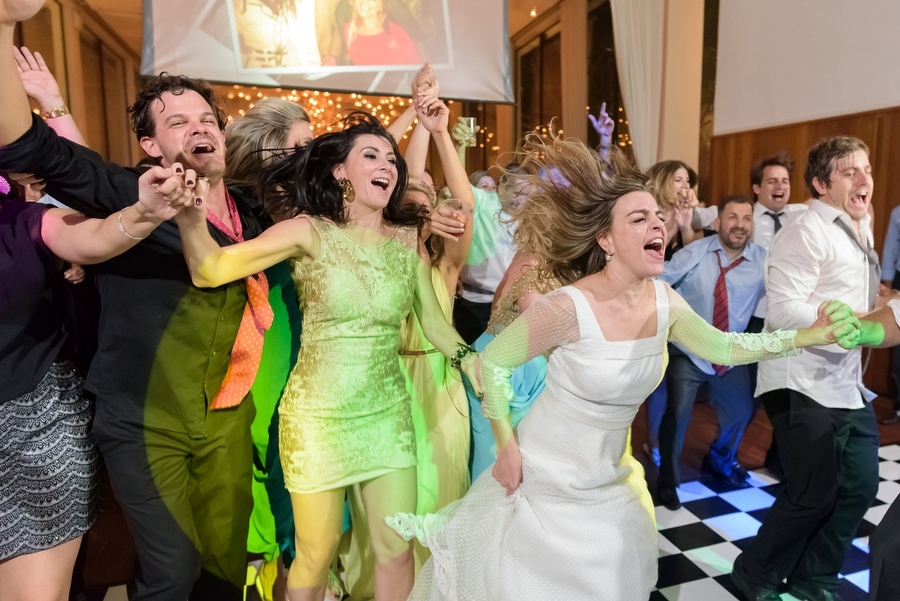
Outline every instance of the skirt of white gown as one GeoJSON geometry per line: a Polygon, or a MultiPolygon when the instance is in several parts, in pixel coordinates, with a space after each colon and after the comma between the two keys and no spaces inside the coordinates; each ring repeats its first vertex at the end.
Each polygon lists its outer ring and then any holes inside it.
{"type": "Polygon", "coordinates": [[[633,413],[621,406],[618,420],[589,414],[550,397],[546,391],[519,425],[518,434],[523,460],[523,483],[509,498],[487,469],[460,502],[445,509],[441,514],[423,519],[400,515],[397,530],[412,535],[412,530],[433,553],[417,580],[410,600],[448,601],[577,601],[646,601],[657,579],[657,540],[654,519],[641,499],[648,495],[642,467],[625,449],[633,413]]]}

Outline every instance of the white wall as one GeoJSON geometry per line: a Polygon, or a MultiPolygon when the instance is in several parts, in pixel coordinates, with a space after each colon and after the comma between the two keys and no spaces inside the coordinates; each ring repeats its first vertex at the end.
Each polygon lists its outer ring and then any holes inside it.
{"type": "Polygon", "coordinates": [[[900,0],[721,0],[719,23],[714,135],[718,135],[892,107],[900,105],[900,0]]]}

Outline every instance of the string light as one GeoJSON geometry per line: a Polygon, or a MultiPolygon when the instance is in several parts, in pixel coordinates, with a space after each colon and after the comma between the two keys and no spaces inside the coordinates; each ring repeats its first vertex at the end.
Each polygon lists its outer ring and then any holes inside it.
{"type": "MultiPolygon", "coordinates": [[[[242,116],[262,99],[272,97],[299,104],[306,109],[310,117],[314,130],[319,134],[334,130],[333,125],[339,118],[341,113],[349,109],[359,109],[377,116],[385,127],[407,109],[408,99],[395,96],[370,96],[357,93],[346,94],[323,91],[274,88],[258,88],[254,86],[233,85],[229,86],[215,85],[217,95],[224,98],[229,122],[234,121],[234,115],[242,116]]],[[[493,152],[499,151],[499,147],[495,142],[495,133],[482,126],[477,133],[483,137],[484,142],[479,144],[479,148],[488,148],[493,152]]],[[[447,104],[452,106],[455,102],[448,99],[447,104]]],[[[415,125],[411,125],[406,132],[411,131],[415,125]]]]}

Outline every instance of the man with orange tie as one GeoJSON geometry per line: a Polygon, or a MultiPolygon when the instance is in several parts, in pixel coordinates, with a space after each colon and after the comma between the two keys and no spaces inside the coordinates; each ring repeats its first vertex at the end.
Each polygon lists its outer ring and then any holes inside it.
{"type": "MultiPolygon", "coordinates": [[[[658,496],[661,503],[672,511],[681,507],[676,488],[681,482],[679,460],[697,391],[704,384],[708,384],[710,403],[715,407],[719,423],[718,434],[703,462],[703,471],[734,488],[746,487],[747,471],[736,461],[736,454],[745,429],[752,419],[754,410],[753,392],[748,365],[729,367],[712,364],[689,353],[676,344],[671,346],[667,377],[668,402],[660,431],[660,474],[658,482],[658,496]]],[[[747,197],[730,195],[718,206],[717,235],[698,240],[678,251],[666,265],[661,278],[678,291],[696,313],[723,331],[744,332],[758,302],[765,292],[763,277],[766,250],[750,241],[753,230],[753,205],[747,197]]]]}
{"type": "MultiPolygon", "coordinates": [[[[133,601],[240,600],[246,574],[246,547],[252,499],[250,490],[252,457],[250,428],[255,406],[247,396],[258,366],[262,335],[271,317],[266,298],[267,284],[262,274],[218,288],[201,290],[193,286],[183,257],[178,227],[167,222],[128,252],[100,266],[97,283],[102,299],[98,350],[87,377],[85,391],[95,398],[94,434],[135,543],[139,562],[128,596],[133,601]]],[[[163,75],[150,81],[131,108],[132,124],[142,149],[167,167],[177,161],[208,177],[208,188],[197,200],[208,204],[211,234],[222,247],[260,234],[265,217],[257,202],[224,185],[224,115],[209,84],[188,77],[163,75]]],[[[93,218],[124,211],[136,199],[139,172],[104,161],[97,153],[58,137],[41,117],[25,112],[0,111],[0,170],[32,173],[45,180],[49,194],[93,218]]],[[[13,24],[0,24],[0,80],[0,107],[20,104],[3,99],[25,94],[13,60],[13,24]]],[[[69,113],[64,105],[47,111],[45,119],[53,119],[69,113]]]]}

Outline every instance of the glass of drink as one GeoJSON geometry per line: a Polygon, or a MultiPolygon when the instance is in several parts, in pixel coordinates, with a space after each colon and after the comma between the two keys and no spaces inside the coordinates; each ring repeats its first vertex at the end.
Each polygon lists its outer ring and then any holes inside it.
{"type": "Polygon", "coordinates": [[[468,223],[472,210],[471,206],[463,202],[457,198],[448,198],[441,204],[451,209],[462,217],[465,223],[468,223]]]}
{"type": "Polygon", "coordinates": [[[464,117],[465,124],[469,131],[469,132],[465,140],[467,147],[476,147],[476,138],[478,130],[477,121],[475,117],[464,117]]]}

